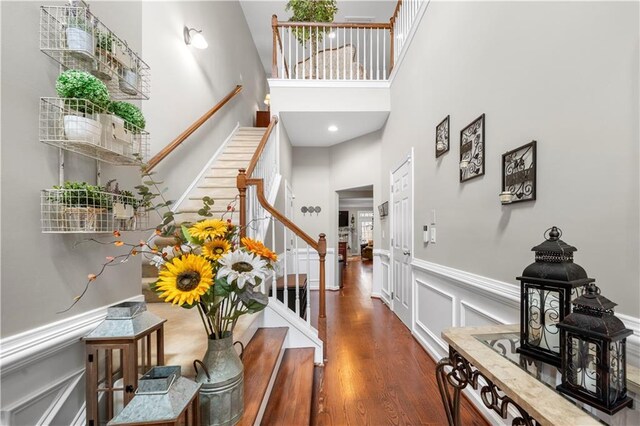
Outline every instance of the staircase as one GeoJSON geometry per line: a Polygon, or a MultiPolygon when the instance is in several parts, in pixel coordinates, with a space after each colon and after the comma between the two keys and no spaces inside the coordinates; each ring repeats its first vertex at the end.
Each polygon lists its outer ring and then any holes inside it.
{"type": "Polygon", "coordinates": [[[178,207],[176,218],[178,222],[193,221],[201,219],[196,212],[202,207],[202,198],[208,196],[214,199],[215,203],[212,207],[213,218],[219,218],[232,219],[233,223],[238,223],[237,200],[238,192],[236,182],[239,168],[247,168],[265,130],[264,128],[246,127],[240,127],[230,141],[224,148],[222,152],[200,178],[188,195],[178,207]],[[235,212],[229,212],[228,205],[236,208],[235,212]]]}
{"type": "MultiPolygon", "coordinates": [[[[222,149],[219,155],[208,165],[192,188],[179,205],[176,211],[176,222],[193,222],[203,218],[196,213],[202,206],[203,197],[208,196],[215,200],[212,210],[213,218],[219,218],[230,219],[237,224],[239,220],[239,213],[235,211],[228,211],[228,205],[235,206],[238,193],[236,182],[238,169],[247,167],[264,133],[265,128],[249,127],[240,127],[222,149]]],[[[142,292],[147,303],[153,303],[162,302],[155,293],[149,289],[149,285],[157,281],[158,273],[156,266],[143,263],[142,272],[142,292]]],[[[160,250],[171,243],[171,239],[164,241],[158,238],[154,241],[160,250]]]]}
{"type": "MultiPolygon", "coordinates": [[[[278,119],[273,118],[268,128],[239,128],[224,144],[177,203],[174,211],[177,222],[193,222],[201,219],[197,212],[203,207],[202,198],[208,196],[216,202],[211,207],[214,218],[230,219],[241,227],[239,232],[264,241],[279,254],[279,264],[272,276],[265,280],[263,290],[271,297],[266,309],[256,314],[241,316],[233,336],[247,346],[243,357],[245,383],[244,387],[245,409],[240,425],[308,425],[311,419],[315,365],[321,365],[325,361],[323,338],[326,329],[324,319],[324,257],[326,253],[326,241],[322,233],[318,241],[310,237],[272,206],[280,184],[277,144],[274,129],[278,119]],[[315,278],[320,284],[319,311],[312,313],[307,280],[315,278]],[[311,325],[311,317],[317,318],[318,329],[311,325]],[[312,253],[317,253],[321,260],[312,259],[312,253]],[[238,168],[247,170],[239,173],[238,168]],[[318,272],[310,273],[316,267],[318,272]]],[[[186,310],[161,302],[146,284],[157,280],[157,269],[150,265],[143,265],[143,291],[150,311],[168,320],[165,330],[165,363],[172,365],[181,365],[186,378],[194,376],[190,362],[206,352],[206,339],[193,338],[201,335],[197,310],[186,310]]],[[[158,248],[172,244],[172,239],[165,242],[157,241],[158,248]]]]}
{"type": "Polygon", "coordinates": [[[260,328],[248,344],[243,357],[245,383],[244,388],[244,413],[238,425],[249,426],[257,424],[268,425],[306,425],[310,424],[314,373],[313,348],[284,348],[289,328],[279,327],[277,328],[260,328]]]}

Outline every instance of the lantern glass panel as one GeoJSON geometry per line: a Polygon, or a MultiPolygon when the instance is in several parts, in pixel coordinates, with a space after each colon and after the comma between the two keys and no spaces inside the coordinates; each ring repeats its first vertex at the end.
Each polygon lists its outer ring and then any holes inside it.
{"type": "Polygon", "coordinates": [[[560,341],[560,336],[559,331],[555,325],[558,323],[560,314],[560,293],[555,290],[548,290],[538,287],[528,287],[527,292],[529,317],[527,342],[531,345],[557,353],[559,353],[560,341]]]}
{"type": "Polygon", "coordinates": [[[612,404],[616,402],[622,397],[626,395],[626,385],[625,381],[626,376],[625,368],[626,364],[625,355],[625,349],[624,347],[626,342],[624,341],[616,341],[610,342],[610,373],[609,396],[609,402],[612,404]]]}
{"type": "Polygon", "coordinates": [[[600,379],[600,376],[597,368],[600,362],[601,353],[598,343],[582,339],[570,334],[569,337],[569,348],[570,352],[569,356],[570,362],[567,367],[568,369],[567,379],[570,384],[580,388],[585,392],[597,397],[600,393],[598,384],[600,379]]]}

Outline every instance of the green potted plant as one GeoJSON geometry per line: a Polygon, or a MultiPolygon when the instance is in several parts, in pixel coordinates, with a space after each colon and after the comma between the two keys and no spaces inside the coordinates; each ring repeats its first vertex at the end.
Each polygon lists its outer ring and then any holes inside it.
{"type": "Polygon", "coordinates": [[[109,227],[105,224],[106,216],[101,215],[112,207],[112,201],[110,196],[104,192],[104,188],[94,185],[90,185],[85,182],[77,182],[67,181],[61,186],[54,186],[53,201],[64,206],[64,211],[66,218],[67,230],[80,232],[85,231],[108,230],[109,227]]]}
{"type": "Polygon", "coordinates": [[[65,32],[67,47],[72,55],[83,60],[89,60],[93,59],[94,53],[93,19],[86,8],[79,7],[69,7],[67,11],[67,15],[65,32]]]}
{"type": "MultiPolygon", "coordinates": [[[[336,0],[289,0],[285,8],[287,12],[291,11],[293,14],[288,21],[292,22],[310,22],[314,23],[333,22],[337,10],[337,4],[336,0]]],[[[316,42],[320,42],[323,39],[325,28],[306,28],[303,32],[303,28],[292,28],[292,31],[297,40],[303,45],[310,41],[311,45],[311,52],[316,52],[316,42]]]]}
{"type": "Polygon", "coordinates": [[[56,83],[56,90],[59,96],[65,99],[65,114],[63,118],[65,135],[68,140],[89,143],[101,146],[102,124],[95,119],[97,114],[103,112],[109,101],[109,93],[104,83],[89,73],[77,70],[67,70],[60,74],[56,83]]]}
{"type": "Polygon", "coordinates": [[[122,130],[129,145],[123,145],[123,154],[128,156],[138,154],[140,154],[140,146],[135,147],[140,135],[146,126],[146,122],[144,116],[138,107],[130,103],[122,101],[115,101],[110,103],[108,108],[109,112],[123,120],[123,126],[122,130]]]}
{"type": "MultiPolygon", "coordinates": [[[[336,0],[289,0],[285,9],[288,13],[290,10],[293,14],[289,19],[290,22],[332,22],[338,10],[336,0]]],[[[322,41],[326,28],[310,27],[292,27],[291,31],[295,37],[303,46],[309,42],[309,49],[311,53],[309,56],[309,69],[315,74],[316,63],[318,59],[315,54],[317,48],[317,44],[322,41]]]]}

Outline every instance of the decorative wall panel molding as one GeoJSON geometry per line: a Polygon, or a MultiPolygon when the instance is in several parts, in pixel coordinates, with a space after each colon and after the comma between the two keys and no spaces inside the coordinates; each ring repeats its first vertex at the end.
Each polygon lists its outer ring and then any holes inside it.
{"type": "Polygon", "coordinates": [[[453,268],[415,258],[412,262],[412,266],[414,270],[437,275],[448,280],[454,285],[464,288],[497,301],[506,303],[518,309],[520,305],[520,292],[519,285],[506,283],[496,280],[453,268]]]}
{"type": "Polygon", "coordinates": [[[386,305],[390,306],[391,297],[390,280],[390,254],[389,250],[375,249],[373,251],[373,274],[372,293],[372,297],[379,297],[386,305]]]}
{"type": "MultiPolygon", "coordinates": [[[[2,339],[0,343],[0,359],[1,365],[0,378],[2,382],[1,423],[9,425],[62,424],[71,424],[76,414],[81,408],[84,398],[84,345],[81,338],[94,328],[105,318],[108,306],[104,306],[78,315],[2,339]]],[[[142,295],[122,301],[143,301],[142,295]]]]}

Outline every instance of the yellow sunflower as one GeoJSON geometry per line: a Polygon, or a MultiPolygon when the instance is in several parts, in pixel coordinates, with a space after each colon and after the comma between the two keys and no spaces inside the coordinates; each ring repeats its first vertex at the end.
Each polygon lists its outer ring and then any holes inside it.
{"type": "Polygon", "coordinates": [[[213,282],[213,274],[209,261],[202,256],[189,254],[174,258],[171,262],[165,263],[159,274],[159,280],[156,286],[157,290],[164,292],[159,296],[167,302],[180,305],[187,304],[192,304],[199,301],[201,296],[207,292],[213,282]]]}
{"type": "Polygon", "coordinates": [[[262,242],[245,237],[241,239],[242,245],[249,251],[265,259],[272,261],[277,261],[277,255],[272,251],[266,247],[264,245],[262,242]]]}
{"type": "Polygon", "coordinates": [[[216,238],[211,241],[204,244],[202,250],[203,255],[210,260],[216,261],[231,249],[231,245],[226,239],[216,238]]]}
{"type": "Polygon", "coordinates": [[[205,240],[210,237],[211,239],[224,236],[226,233],[228,228],[226,222],[218,219],[209,219],[198,222],[189,228],[189,232],[191,236],[195,237],[201,240],[205,240]]]}

